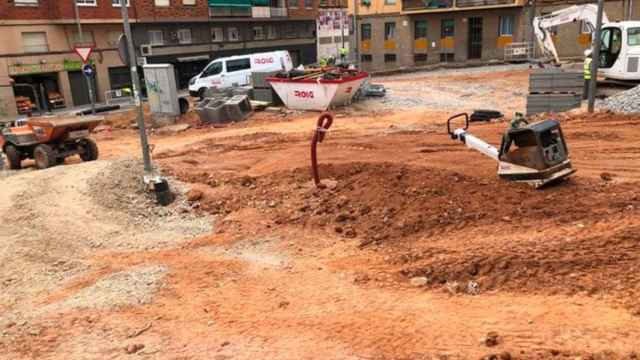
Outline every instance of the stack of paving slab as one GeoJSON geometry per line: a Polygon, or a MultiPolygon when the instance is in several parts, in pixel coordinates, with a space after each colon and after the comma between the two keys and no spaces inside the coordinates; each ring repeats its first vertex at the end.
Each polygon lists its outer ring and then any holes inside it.
{"type": "Polygon", "coordinates": [[[529,80],[529,94],[527,98],[527,115],[531,115],[541,113],[562,112],[581,107],[584,80],[582,71],[559,69],[536,69],[531,72],[529,80]]]}
{"type": "Polygon", "coordinates": [[[233,95],[229,96],[223,92],[219,94],[210,94],[211,96],[205,98],[195,106],[195,111],[199,116],[202,123],[217,124],[222,124],[232,122],[242,121],[248,117],[252,110],[248,95],[233,95]]]}
{"type": "Polygon", "coordinates": [[[276,105],[280,104],[281,102],[278,96],[273,89],[270,84],[266,79],[275,76],[279,71],[272,72],[252,72],[253,98],[253,100],[264,102],[271,104],[276,105]]]}

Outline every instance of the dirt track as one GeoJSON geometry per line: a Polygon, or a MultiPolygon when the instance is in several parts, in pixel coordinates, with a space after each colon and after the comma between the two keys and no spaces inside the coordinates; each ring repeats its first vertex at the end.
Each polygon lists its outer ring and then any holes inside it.
{"type": "MultiPolygon", "coordinates": [[[[578,174],[565,184],[540,191],[497,180],[493,162],[448,139],[442,122],[448,114],[426,106],[392,111],[365,106],[339,115],[320,150],[321,173],[329,188],[318,191],[311,186],[308,165],[309,139],[316,115],[256,114],[251,121],[221,129],[193,129],[177,135],[152,137],[155,158],[167,172],[203,193],[196,202],[203,213],[216,217],[213,234],[155,249],[136,247],[124,251],[113,245],[76,255],[85,266],[61,283],[41,287],[23,309],[37,314],[55,304],[79,301],[92,286],[107,299],[101,281],[128,271],[130,279],[154,277],[141,290],[153,293],[138,305],[121,305],[96,309],[65,308],[30,318],[27,323],[1,318],[0,352],[10,358],[129,358],[135,356],[154,359],[466,359],[508,352],[512,358],[632,358],[640,349],[640,284],[640,195],[636,192],[640,174],[639,117],[603,114],[559,116],[578,174]],[[500,335],[499,345],[488,348],[481,340],[492,330],[500,335]],[[135,355],[128,354],[124,347],[145,344],[135,355]],[[425,285],[411,285],[415,277],[426,277],[425,285]]],[[[120,130],[97,136],[105,157],[114,160],[136,151],[135,132],[120,130]]],[[[470,75],[473,80],[492,83],[497,97],[526,89],[526,71],[491,82],[496,73],[470,75]]],[[[473,125],[474,134],[497,143],[506,123],[473,125]]],[[[35,180],[41,174],[31,173],[1,180],[0,185],[35,180]]],[[[400,89],[417,80],[390,79],[388,85],[400,89]]],[[[3,192],[0,213],[5,203],[19,204],[18,197],[3,192]]],[[[518,110],[521,97],[504,105],[504,112],[518,110]]],[[[448,85],[455,94],[460,78],[456,73],[448,85]]],[[[7,284],[4,291],[24,289],[18,284],[7,284]]],[[[72,172],[61,180],[71,184],[75,176],[72,172]]],[[[3,309],[15,307],[3,299],[3,309]]],[[[476,106],[472,95],[468,107],[476,106]]]]}

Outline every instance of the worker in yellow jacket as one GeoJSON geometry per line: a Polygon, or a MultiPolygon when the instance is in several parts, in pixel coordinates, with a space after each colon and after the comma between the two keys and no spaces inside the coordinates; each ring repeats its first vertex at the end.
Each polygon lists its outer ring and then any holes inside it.
{"type": "Polygon", "coordinates": [[[591,66],[592,66],[592,49],[586,49],[584,55],[585,53],[584,68],[584,82],[583,99],[588,99],[590,90],[590,84],[592,76],[591,66]]]}

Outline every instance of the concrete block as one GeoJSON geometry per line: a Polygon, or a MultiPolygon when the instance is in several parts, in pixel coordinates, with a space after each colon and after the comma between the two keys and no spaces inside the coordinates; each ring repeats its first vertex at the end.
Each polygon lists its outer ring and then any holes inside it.
{"type": "Polygon", "coordinates": [[[255,89],[271,89],[271,85],[265,80],[268,78],[276,75],[279,71],[272,71],[270,72],[252,72],[252,84],[255,89]]]}

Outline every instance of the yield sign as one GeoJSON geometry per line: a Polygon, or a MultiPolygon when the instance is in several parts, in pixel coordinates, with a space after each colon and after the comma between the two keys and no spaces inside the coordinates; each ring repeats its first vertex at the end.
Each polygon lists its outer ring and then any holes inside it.
{"type": "Polygon", "coordinates": [[[74,49],[77,54],[82,58],[83,63],[86,63],[88,60],[92,52],[93,48],[89,47],[75,47],[74,49]]]}

